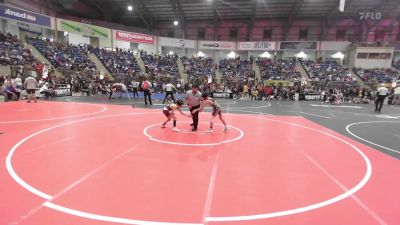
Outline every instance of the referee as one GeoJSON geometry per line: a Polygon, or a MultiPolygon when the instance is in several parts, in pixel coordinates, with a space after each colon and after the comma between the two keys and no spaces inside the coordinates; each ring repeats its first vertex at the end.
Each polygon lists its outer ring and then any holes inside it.
{"type": "MultiPolygon", "coordinates": [[[[186,101],[191,113],[192,112],[200,107],[200,99],[202,95],[202,93],[198,91],[198,86],[193,84],[192,89],[193,90],[189,90],[186,94],[186,101]]],[[[198,123],[198,116],[199,112],[198,111],[192,116],[193,123],[190,125],[193,126],[192,132],[193,131],[197,131],[198,123]]]]}
{"type": "Polygon", "coordinates": [[[163,105],[168,97],[169,96],[171,96],[172,99],[175,103],[175,99],[173,93],[173,89],[177,90],[177,89],[174,85],[169,82],[169,83],[166,84],[164,88],[164,89],[166,92],[165,97],[163,101],[163,105]]]}
{"type": "Polygon", "coordinates": [[[382,83],[380,88],[378,88],[377,93],[377,99],[375,101],[375,105],[376,107],[375,112],[381,112],[382,107],[385,99],[388,95],[389,91],[388,90],[385,86],[386,85],[382,83]]]}

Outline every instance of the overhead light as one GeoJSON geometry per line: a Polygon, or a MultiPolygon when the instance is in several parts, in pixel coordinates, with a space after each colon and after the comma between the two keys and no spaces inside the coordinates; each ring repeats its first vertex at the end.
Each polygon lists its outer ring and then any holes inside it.
{"type": "Polygon", "coordinates": [[[261,54],[260,57],[263,58],[271,58],[271,54],[267,52],[265,52],[261,54]]]}
{"type": "Polygon", "coordinates": [[[306,58],[307,55],[302,51],[296,55],[296,57],[301,58],[306,58]]]}
{"type": "Polygon", "coordinates": [[[174,26],[178,26],[179,24],[180,23],[176,20],[173,22],[174,26]]]}
{"type": "Polygon", "coordinates": [[[127,9],[129,10],[127,11],[132,11],[133,9],[134,8],[130,5],[128,5],[127,9]]]}
{"type": "Polygon", "coordinates": [[[205,57],[205,54],[203,52],[199,51],[197,55],[197,57],[205,57]]]}
{"type": "Polygon", "coordinates": [[[175,53],[173,51],[168,51],[170,52],[167,54],[172,55],[175,53]]]}
{"type": "Polygon", "coordinates": [[[231,51],[227,56],[228,58],[233,59],[237,56],[236,55],[235,52],[231,51]]]}
{"type": "Polygon", "coordinates": [[[333,56],[332,54],[332,58],[344,59],[342,58],[344,58],[344,54],[340,52],[335,53],[333,56]]]}

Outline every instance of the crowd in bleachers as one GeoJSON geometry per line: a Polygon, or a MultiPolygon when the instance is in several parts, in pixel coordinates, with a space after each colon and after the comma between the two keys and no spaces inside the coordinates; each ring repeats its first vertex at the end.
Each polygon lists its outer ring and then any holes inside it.
{"type": "Polygon", "coordinates": [[[96,72],[96,67],[95,63],[90,60],[88,55],[90,48],[87,46],[78,46],[70,44],[66,44],[55,42],[51,42],[48,40],[44,40],[36,38],[31,40],[34,47],[39,50],[42,55],[49,60],[52,65],[58,69],[63,70],[69,70],[91,72],[96,72]]]}
{"type": "Polygon", "coordinates": [[[221,71],[225,83],[244,83],[253,81],[255,78],[255,74],[253,71],[252,66],[252,62],[249,60],[243,60],[238,57],[239,58],[233,59],[226,59],[220,60],[219,66],[219,70],[221,71]]]}
{"type": "Polygon", "coordinates": [[[385,83],[400,79],[400,73],[397,71],[390,69],[377,69],[379,68],[373,69],[362,69],[360,68],[356,69],[355,67],[354,71],[361,79],[364,82],[378,82],[382,83],[383,82],[385,83]]]}
{"type": "Polygon", "coordinates": [[[150,75],[151,79],[157,80],[161,80],[170,79],[175,80],[179,78],[179,72],[177,62],[178,56],[176,55],[167,55],[163,56],[151,54],[146,54],[148,53],[144,51],[140,51],[140,56],[143,61],[145,65],[146,73],[150,75]]]}
{"type": "Polygon", "coordinates": [[[17,66],[28,65],[32,65],[35,61],[30,49],[25,48],[25,44],[19,41],[17,37],[12,35],[9,33],[6,34],[0,33],[0,64],[5,65],[13,65],[17,66]]]}
{"type": "Polygon", "coordinates": [[[130,77],[134,77],[140,75],[140,69],[135,57],[132,51],[128,51],[116,48],[116,51],[114,51],[103,49],[95,48],[93,51],[106,68],[110,72],[114,74],[125,74],[130,77]]]}
{"type": "Polygon", "coordinates": [[[400,59],[398,60],[393,62],[393,67],[394,67],[398,70],[400,70],[400,59]]]}
{"type": "Polygon", "coordinates": [[[296,60],[293,58],[289,58],[291,59],[286,59],[278,60],[274,62],[270,59],[263,59],[257,62],[260,68],[261,76],[263,80],[296,80],[301,78],[301,76],[300,72],[296,71],[296,60]]]}
{"type": "Polygon", "coordinates": [[[185,57],[182,57],[181,60],[184,66],[186,72],[189,77],[189,78],[194,77],[200,77],[204,76],[205,77],[210,77],[208,76],[214,77],[215,75],[215,66],[214,61],[212,58],[200,57],[193,57],[189,58],[185,57]]]}
{"type": "MultiPolygon", "coordinates": [[[[152,82],[155,92],[161,92],[166,83],[171,82],[182,87],[182,89],[189,90],[190,84],[179,83],[178,55],[162,55],[148,54],[144,51],[140,51],[140,56],[145,65],[145,72],[141,70],[132,51],[119,49],[113,50],[94,48],[85,45],[79,46],[55,42],[41,38],[31,38],[30,41],[51,63],[56,68],[63,71],[74,71],[71,76],[59,82],[71,85],[72,92],[80,92],[89,94],[106,93],[110,91],[111,82],[96,75],[97,71],[95,63],[89,59],[89,54],[93,52],[111,73],[125,75],[124,79],[115,78],[118,82],[125,83],[129,89],[133,80],[140,82],[143,74],[152,82]],[[74,73],[85,71],[90,73],[74,73]]],[[[236,97],[255,100],[268,100],[272,99],[287,100],[294,100],[295,93],[307,93],[299,82],[294,82],[295,86],[289,87],[265,85],[265,80],[285,80],[298,81],[302,78],[300,72],[296,70],[297,59],[293,58],[272,60],[268,59],[260,59],[257,63],[260,69],[261,80],[256,80],[253,68],[254,59],[244,60],[239,58],[216,61],[211,58],[197,57],[181,57],[184,68],[189,77],[189,81],[200,85],[201,90],[208,92],[232,92],[236,97]],[[223,84],[215,84],[215,75],[217,70],[221,71],[223,84]],[[214,77],[211,83],[207,78],[214,77]]],[[[40,85],[54,88],[56,83],[50,73],[46,78],[41,76],[44,72],[44,65],[36,62],[30,50],[15,36],[0,33],[0,64],[18,67],[30,64],[37,72],[40,85]]],[[[318,60],[318,63],[310,60],[302,60],[298,60],[313,81],[339,81],[351,86],[353,79],[349,70],[334,61],[326,61],[318,60]]],[[[389,82],[400,79],[400,72],[392,69],[353,69],[363,82],[389,82]]],[[[336,88],[330,95],[337,95],[342,101],[363,102],[371,102],[374,94],[372,89],[349,88],[341,90],[336,88]]],[[[23,88],[21,81],[26,78],[20,73],[16,73],[20,76],[6,74],[6,80],[0,75],[0,83],[4,83],[18,94],[23,88]]],[[[325,87],[318,90],[318,94],[330,92],[330,88],[325,87]]],[[[400,69],[400,60],[393,63],[393,67],[400,69]]]]}
{"type": "Polygon", "coordinates": [[[334,61],[326,61],[319,63],[317,63],[311,60],[305,60],[307,61],[300,60],[300,62],[312,80],[319,81],[335,81],[352,82],[353,80],[351,73],[348,68],[346,68],[334,61]]]}

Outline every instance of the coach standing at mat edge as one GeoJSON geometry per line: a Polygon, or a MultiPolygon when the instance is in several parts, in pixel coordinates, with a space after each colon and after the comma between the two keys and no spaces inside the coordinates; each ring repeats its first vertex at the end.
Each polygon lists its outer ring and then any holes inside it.
{"type": "MultiPolygon", "coordinates": [[[[193,84],[192,89],[193,90],[189,90],[186,94],[186,101],[188,106],[190,110],[190,112],[199,108],[200,106],[200,100],[202,93],[198,91],[198,86],[193,84]]],[[[199,113],[198,111],[193,115],[192,120],[193,118],[193,123],[190,125],[193,126],[192,132],[193,131],[197,131],[198,123],[198,117],[199,113]]]]}

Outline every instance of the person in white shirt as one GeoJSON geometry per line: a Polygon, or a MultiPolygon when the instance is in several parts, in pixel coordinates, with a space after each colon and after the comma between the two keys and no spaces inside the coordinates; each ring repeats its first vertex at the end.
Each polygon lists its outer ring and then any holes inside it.
{"type": "Polygon", "coordinates": [[[397,85],[394,89],[393,93],[394,95],[392,103],[395,105],[398,104],[400,104],[400,85],[397,85]]]}
{"type": "Polygon", "coordinates": [[[139,97],[138,94],[139,82],[138,82],[134,80],[132,82],[133,95],[134,99],[136,97],[134,96],[139,97]]]}
{"type": "Polygon", "coordinates": [[[48,87],[48,82],[44,83],[42,87],[40,89],[40,93],[45,95],[45,97],[46,99],[51,98],[51,93],[48,87]]]}
{"type": "Polygon", "coordinates": [[[192,118],[193,122],[193,123],[189,125],[193,126],[192,132],[193,130],[193,132],[197,131],[199,116],[199,112],[192,113],[195,110],[199,108],[200,108],[200,102],[202,94],[202,93],[198,91],[198,86],[196,85],[192,85],[192,90],[189,90],[186,94],[186,101],[189,108],[193,116],[192,118]]]}
{"type": "Polygon", "coordinates": [[[35,92],[38,86],[37,80],[32,76],[29,76],[24,82],[24,88],[25,88],[28,95],[28,99],[27,101],[29,104],[31,100],[34,100],[35,104],[37,102],[36,97],[36,96],[35,92]]]}
{"type": "Polygon", "coordinates": [[[165,104],[165,102],[169,95],[170,96],[171,96],[172,99],[175,103],[175,99],[173,93],[174,88],[176,91],[177,89],[173,84],[169,83],[167,83],[164,88],[165,92],[166,92],[165,97],[163,101],[163,104],[165,104]]]}
{"type": "Polygon", "coordinates": [[[18,75],[17,78],[14,79],[14,84],[17,89],[21,90],[23,89],[23,85],[22,80],[20,75],[18,75]]]}
{"type": "Polygon", "coordinates": [[[375,101],[375,112],[381,112],[382,107],[385,99],[388,95],[389,91],[385,86],[386,85],[382,83],[380,88],[378,88],[377,93],[377,97],[375,101]]]}

